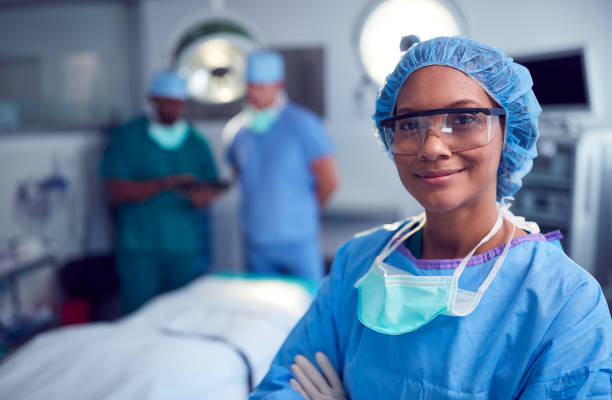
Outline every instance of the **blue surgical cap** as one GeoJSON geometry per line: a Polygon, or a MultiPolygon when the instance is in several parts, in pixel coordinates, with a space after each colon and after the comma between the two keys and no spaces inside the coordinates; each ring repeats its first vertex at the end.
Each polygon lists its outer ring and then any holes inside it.
{"type": "Polygon", "coordinates": [[[285,67],[283,58],[279,53],[271,51],[259,51],[248,54],[247,62],[247,80],[249,83],[260,84],[273,84],[283,81],[285,77],[285,67]]]}
{"type": "Polygon", "coordinates": [[[155,73],[150,83],[149,90],[149,95],[160,97],[182,100],[186,100],[188,98],[187,85],[185,80],[178,75],[178,73],[172,70],[163,69],[155,73]]]}
{"type": "Polygon", "coordinates": [[[459,37],[439,37],[418,44],[410,48],[403,56],[394,70],[387,78],[384,86],[378,95],[376,102],[376,110],[373,116],[381,142],[385,143],[383,130],[380,124],[383,119],[390,117],[393,113],[398,92],[410,74],[423,67],[433,65],[449,66],[463,72],[477,81],[483,88],[506,112],[506,124],[502,157],[497,176],[497,198],[514,195],[522,185],[522,178],[532,169],[533,161],[537,154],[536,145],[538,134],[537,116],[541,113],[541,108],[532,89],[533,84],[529,71],[524,67],[514,62],[501,51],[467,38],[459,37]]]}

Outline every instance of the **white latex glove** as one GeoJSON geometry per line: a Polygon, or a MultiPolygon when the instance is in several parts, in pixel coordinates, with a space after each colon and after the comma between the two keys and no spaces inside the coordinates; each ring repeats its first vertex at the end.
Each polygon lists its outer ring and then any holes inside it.
{"type": "Polygon", "coordinates": [[[291,387],[303,396],[307,400],[349,400],[343,387],[342,383],[331,362],[323,352],[317,352],[314,357],[325,377],[322,376],[316,366],[311,363],[307,358],[302,355],[295,356],[295,363],[291,365],[290,369],[298,380],[292,379],[290,381],[291,387]]]}

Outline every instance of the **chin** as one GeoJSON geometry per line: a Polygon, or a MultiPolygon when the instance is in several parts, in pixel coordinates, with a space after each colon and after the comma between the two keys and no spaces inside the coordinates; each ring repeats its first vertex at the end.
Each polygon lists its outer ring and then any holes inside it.
{"type": "Polygon", "coordinates": [[[159,121],[166,125],[172,125],[177,122],[180,118],[175,115],[159,114],[159,121]]]}
{"type": "Polygon", "coordinates": [[[424,199],[417,198],[417,200],[425,210],[430,212],[444,214],[455,210],[461,206],[461,202],[457,201],[456,199],[450,198],[440,198],[436,196],[429,196],[424,199]]]}
{"type": "Polygon", "coordinates": [[[495,192],[496,186],[494,185],[488,190],[475,191],[469,190],[470,188],[464,186],[458,187],[454,185],[444,188],[425,190],[421,188],[408,185],[404,185],[407,190],[419,203],[426,211],[441,214],[453,212],[461,208],[470,208],[482,206],[483,202],[488,200],[495,201],[495,192]]]}
{"type": "Polygon", "coordinates": [[[404,184],[405,189],[414,197],[425,210],[436,213],[445,213],[450,212],[460,207],[464,202],[465,195],[461,191],[451,187],[426,190],[422,190],[422,188],[416,188],[411,185],[404,184]]]}

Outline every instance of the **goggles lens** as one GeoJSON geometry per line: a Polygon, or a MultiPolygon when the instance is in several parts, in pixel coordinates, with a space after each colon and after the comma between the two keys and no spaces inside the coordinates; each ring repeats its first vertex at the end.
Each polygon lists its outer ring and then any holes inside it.
{"type": "Polygon", "coordinates": [[[393,154],[416,155],[420,149],[428,135],[436,136],[453,152],[468,150],[485,145],[492,141],[500,131],[499,124],[499,116],[503,114],[503,109],[451,109],[445,110],[430,110],[396,116],[383,121],[382,124],[384,129],[386,145],[393,154]]]}

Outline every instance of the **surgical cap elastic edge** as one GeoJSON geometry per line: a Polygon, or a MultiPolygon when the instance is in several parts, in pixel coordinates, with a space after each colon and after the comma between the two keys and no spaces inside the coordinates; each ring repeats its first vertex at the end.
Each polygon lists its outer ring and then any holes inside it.
{"type": "Polygon", "coordinates": [[[256,51],[247,55],[247,80],[249,83],[260,84],[272,84],[282,82],[285,78],[285,65],[283,57],[280,53],[273,51],[256,51]]]}
{"type": "Polygon", "coordinates": [[[188,100],[187,82],[174,70],[163,69],[156,72],[151,80],[148,91],[149,95],[180,100],[188,100]]]}

